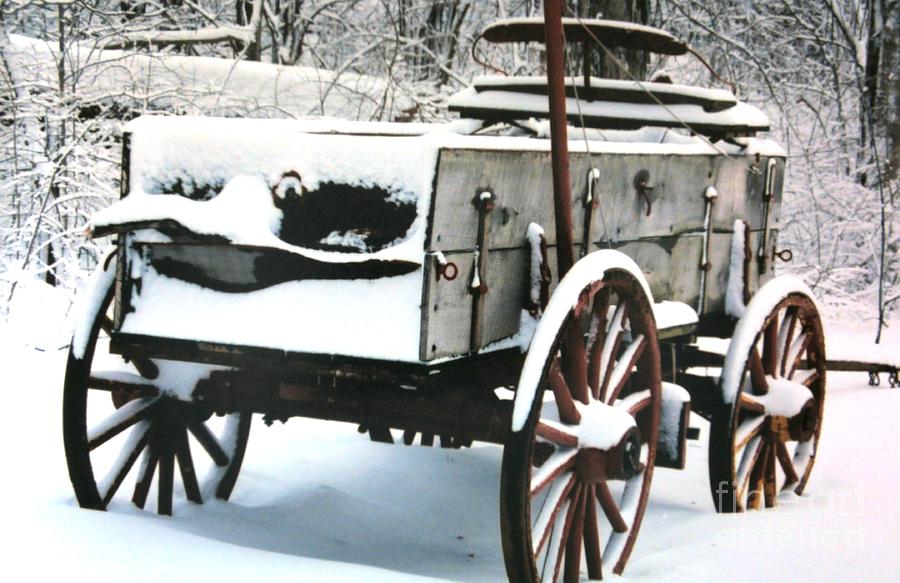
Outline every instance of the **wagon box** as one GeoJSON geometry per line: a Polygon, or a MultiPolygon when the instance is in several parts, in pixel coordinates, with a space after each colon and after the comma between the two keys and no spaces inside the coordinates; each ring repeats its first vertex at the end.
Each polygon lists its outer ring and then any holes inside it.
{"type": "MultiPolygon", "coordinates": [[[[409,128],[380,124],[381,135],[362,135],[371,125],[338,124],[341,133],[323,123],[154,117],[139,119],[128,126],[123,201],[93,218],[95,233],[128,229],[127,242],[135,253],[128,271],[120,264],[118,328],[128,334],[407,362],[430,362],[497,348],[517,335],[528,298],[530,249],[525,233],[531,223],[543,226],[548,247],[555,248],[548,140],[523,137],[483,137],[450,133],[444,125],[409,128]],[[481,191],[491,193],[493,209],[484,211],[473,201],[481,191]],[[484,250],[478,248],[479,213],[487,214],[484,250]],[[473,293],[477,256],[483,264],[478,275],[486,293],[473,293]],[[449,279],[438,272],[448,263],[457,277],[449,279]],[[483,330],[477,343],[471,341],[472,326],[483,330]]],[[[766,247],[775,248],[783,155],[775,144],[754,138],[725,157],[699,139],[685,140],[644,131],[630,133],[631,142],[592,142],[572,153],[573,183],[575,237],[580,249],[617,248],[639,261],[655,296],[686,303],[703,315],[723,312],[735,216],[750,225],[749,245],[755,249],[768,228],[766,247]],[[649,184],[646,199],[636,189],[635,178],[643,175],[649,184]],[[701,279],[699,266],[708,248],[710,275],[701,279]],[[774,197],[765,199],[764,184],[775,181],[774,197]],[[711,187],[718,195],[712,203],[704,196],[711,187]]],[[[760,271],[752,268],[750,286],[755,284],[760,271]]],[[[766,262],[762,277],[769,276],[771,262],[766,262]]]]}

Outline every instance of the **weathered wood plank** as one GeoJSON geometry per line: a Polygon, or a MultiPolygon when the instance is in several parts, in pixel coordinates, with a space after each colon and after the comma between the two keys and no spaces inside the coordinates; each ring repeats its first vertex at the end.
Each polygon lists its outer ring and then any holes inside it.
{"type": "MultiPolygon", "coordinates": [[[[753,157],[730,158],[700,155],[667,156],[630,154],[589,156],[577,152],[569,157],[573,202],[574,239],[579,242],[583,237],[587,175],[593,166],[600,171],[599,206],[595,211],[593,241],[604,241],[608,235],[614,241],[627,241],[650,237],[663,237],[702,230],[705,207],[704,191],[714,185],[719,194],[712,215],[713,230],[732,230],[735,218],[743,218],[755,230],[763,229],[763,176],[752,171],[753,167],[766,168],[766,158],[757,163],[753,157]],[[642,176],[647,188],[642,196],[636,186],[642,176]]],[[[549,154],[545,152],[444,149],[441,153],[432,212],[432,227],[427,245],[429,250],[452,251],[474,249],[477,236],[477,211],[470,202],[477,189],[490,185],[497,195],[497,207],[491,218],[491,249],[518,247],[529,222],[541,223],[550,246],[556,242],[552,200],[552,178],[549,154]]],[[[783,161],[779,160],[777,183],[782,179],[783,161]]],[[[780,204],[777,196],[772,208],[780,204]]]]}

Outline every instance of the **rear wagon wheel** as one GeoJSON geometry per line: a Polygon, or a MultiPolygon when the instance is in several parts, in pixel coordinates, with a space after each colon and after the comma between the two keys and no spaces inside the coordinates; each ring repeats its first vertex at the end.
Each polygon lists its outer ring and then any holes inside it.
{"type": "Polygon", "coordinates": [[[172,514],[176,466],[179,471],[184,497],[198,504],[209,494],[226,501],[230,496],[240,470],[249,435],[251,416],[250,412],[235,412],[218,419],[211,411],[190,401],[191,385],[186,388],[179,378],[189,384],[204,374],[192,364],[135,358],[130,362],[109,352],[109,335],[112,325],[108,312],[113,295],[110,277],[95,294],[103,299],[91,321],[88,339],[80,352],[74,340],[69,353],[64,382],[63,417],[63,435],[69,475],[80,507],[105,510],[116,498],[127,498],[124,485],[129,475],[134,476],[131,499],[136,506],[144,508],[155,478],[157,490],[157,511],[161,514],[172,514]]]}

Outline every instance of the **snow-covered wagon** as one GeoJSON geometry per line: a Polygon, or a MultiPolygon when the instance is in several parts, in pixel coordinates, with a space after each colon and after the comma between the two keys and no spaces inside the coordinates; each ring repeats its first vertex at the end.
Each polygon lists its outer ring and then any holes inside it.
{"type": "MultiPolygon", "coordinates": [[[[144,507],[156,475],[159,513],[172,513],[176,465],[188,501],[229,497],[238,476],[254,413],[269,421],[301,416],[355,423],[374,440],[463,448],[476,440],[504,446],[500,501],[503,548],[510,581],[574,581],[622,571],[636,540],[655,467],[684,468],[691,410],[710,420],[710,490],[718,511],[774,506],[781,492],[804,490],[819,440],[825,393],[824,339],[814,299],[800,282],[773,276],[773,263],[786,254],[776,245],[785,157],[778,145],[754,135],[768,128],[765,116],[727,91],[589,77],[561,81],[559,46],[548,43],[548,78],[483,77],[450,101],[462,119],[446,125],[156,117],[139,118],[126,127],[121,201],[94,217],[94,236],[115,235],[116,249],[99,269],[74,338],[65,381],[65,443],[70,475],[81,506],[102,509],[123,496],[144,507]],[[701,337],[731,339],[726,350],[717,351],[701,337]]],[[[680,55],[687,47],[663,31],[602,21],[564,21],[569,41],[600,39],[606,44],[680,55]]],[[[483,33],[492,42],[544,40],[543,20],[500,21],[483,33]]]]}

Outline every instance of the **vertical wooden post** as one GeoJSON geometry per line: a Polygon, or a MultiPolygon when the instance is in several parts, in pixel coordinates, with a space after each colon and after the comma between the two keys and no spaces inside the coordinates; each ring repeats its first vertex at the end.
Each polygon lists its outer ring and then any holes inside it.
{"type": "Polygon", "coordinates": [[[545,0],[544,6],[545,29],[551,141],[551,155],[553,175],[554,202],[558,271],[560,281],[574,263],[572,208],[568,160],[566,108],[564,80],[564,43],[562,21],[563,4],[561,0],[545,0]]]}

